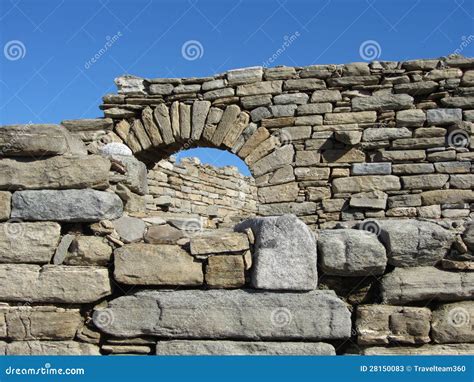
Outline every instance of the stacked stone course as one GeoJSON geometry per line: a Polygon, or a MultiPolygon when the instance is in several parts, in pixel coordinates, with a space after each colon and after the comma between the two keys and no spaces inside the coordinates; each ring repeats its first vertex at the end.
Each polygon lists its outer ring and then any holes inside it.
{"type": "Polygon", "coordinates": [[[64,121],[59,125],[18,125],[0,126],[0,354],[473,354],[474,348],[472,325],[474,318],[474,272],[473,176],[474,60],[456,56],[443,59],[313,66],[239,69],[209,78],[149,79],[126,76],[116,80],[120,92],[104,96],[104,118],[64,121]],[[254,179],[246,179],[231,168],[215,169],[189,159],[177,165],[169,155],[194,146],[222,148],[235,153],[248,164],[254,179]]]}

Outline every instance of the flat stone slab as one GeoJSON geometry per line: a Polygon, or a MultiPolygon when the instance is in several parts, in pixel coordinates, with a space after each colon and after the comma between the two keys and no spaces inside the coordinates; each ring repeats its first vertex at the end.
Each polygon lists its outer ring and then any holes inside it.
{"type": "Polygon", "coordinates": [[[54,222],[12,222],[0,223],[0,263],[32,263],[45,264],[50,262],[53,255],[59,242],[61,228],[59,224],[54,222]]]}
{"type": "Polygon", "coordinates": [[[102,220],[113,220],[118,218],[122,215],[123,209],[123,204],[120,198],[115,194],[107,192],[87,189],[85,190],[37,190],[18,191],[13,194],[12,201],[12,208],[11,217],[25,220],[42,221],[49,220],[63,222],[90,222],[102,220]]]}
{"type": "Polygon", "coordinates": [[[392,272],[387,274],[382,278],[381,285],[381,292],[384,303],[393,304],[403,304],[418,301],[436,300],[439,301],[452,301],[470,298],[474,295],[474,273],[462,272],[453,272],[443,271],[433,267],[425,266],[427,267],[399,268],[395,268],[392,272]]]}
{"type": "Polygon", "coordinates": [[[0,154],[7,156],[29,156],[38,159],[43,156],[64,154],[68,152],[69,133],[67,129],[61,126],[52,124],[25,124],[21,125],[8,125],[0,126],[0,154]]]}
{"type": "Polygon", "coordinates": [[[75,336],[78,329],[83,322],[79,309],[65,309],[52,306],[16,306],[14,307],[0,307],[0,338],[7,338],[15,340],[33,340],[37,339],[46,340],[72,340],[75,336]]]}
{"type": "Polygon", "coordinates": [[[313,234],[306,224],[293,215],[287,215],[249,219],[235,226],[236,231],[243,231],[251,227],[256,240],[254,247],[251,280],[252,286],[258,289],[291,290],[311,290],[317,288],[317,257],[316,242],[313,234]]]}
{"type": "Polygon", "coordinates": [[[232,232],[221,230],[213,230],[213,232],[206,233],[202,233],[191,238],[190,245],[190,250],[193,255],[200,255],[244,251],[249,249],[249,243],[246,233],[232,232]]]}
{"type": "Polygon", "coordinates": [[[454,234],[435,223],[410,219],[397,220],[388,220],[377,222],[380,226],[380,239],[387,248],[388,263],[395,266],[400,267],[434,265],[446,255],[453,242],[454,234]]]}
{"type": "Polygon", "coordinates": [[[58,156],[40,160],[31,161],[8,159],[4,159],[0,161],[0,189],[16,190],[17,189],[53,189],[74,188],[78,189],[87,188],[106,189],[109,183],[110,160],[93,154],[89,156],[58,156]]]}
{"type": "Polygon", "coordinates": [[[348,229],[336,229],[334,230],[324,230],[320,231],[317,241],[319,260],[322,269],[325,274],[343,276],[356,276],[379,275],[384,273],[387,262],[385,247],[380,243],[375,234],[364,230],[348,229]]]}
{"type": "Polygon", "coordinates": [[[219,290],[143,291],[127,296],[120,297],[109,302],[109,308],[95,310],[92,320],[101,331],[119,337],[132,337],[146,335],[175,339],[235,339],[258,340],[286,340],[299,339],[309,341],[349,338],[351,331],[351,322],[350,313],[343,302],[331,291],[313,291],[306,293],[282,293],[239,289],[237,290],[219,290]]]}
{"type": "Polygon", "coordinates": [[[41,267],[37,265],[19,264],[0,264],[0,279],[2,283],[0,290],[0,301],[42,302],[79,304],[95,302],[101,298],[111,294],[111,287],[107,268],[103,268],[84,266],[64,266],[48,265],[41,267]]]}
{"type": "Polygon", "coordinates": [[[87,343],[71,341],[17,341],[12,343],[0,342],[0,355],[58,355],[62,356],[67,355],[100,355],[99,347],[95,345],[87,343]]]}
{"type": "Polygon", "coordinates": [[[159,341],[156,345],[156,354],[159,355],[335,355],[335,350],[333,346],[329,344],[321,342],[260,342],[238,341],[217,341],[195,340],[174,340],[170,341],[159,341]]]}
{"type": "Polygon", "coordinates": [[[138,243],[126,245],[116,250],[114,254],[114,261],[115,267],[114,274],[114,278],[121,283],[132,285],[188,285],[193,286],[203,284],[203,274],[202,263],[195,260],[196,259],[177,245],[164,245],[142,244],[138,243]]]}

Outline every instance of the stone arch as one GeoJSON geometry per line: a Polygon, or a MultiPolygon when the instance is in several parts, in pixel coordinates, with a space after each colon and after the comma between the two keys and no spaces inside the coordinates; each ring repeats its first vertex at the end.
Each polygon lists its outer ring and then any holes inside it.
{"type": "Polygon", "coordinates": [[[283,201],[296,201],[299,191],[291,166],[295,153],[294,147],[289,144],[289,132],[283,129],[279,129],[272,133],[261,121],[251,122],[250,112],[244,110],[236,103],[217,106],[206,100],[195,100],[190,102],[175,101],[170,104],[162,103],[146,106],[132,117],[115,120],[113,130],[130,149],[135,157],[144,162],[149,167],[161,160],[183,149],[198,147],[208,147],[226,150],[236,155],[246,163],[252,175],[257,181],[258,198],[261,204],[283,201]],[[262,187],[271,184],[271,176],[276,176],[271,171],[280,169],[280,174],[275,174],[283,178],[283,182],[294,182],[285,187],[290,199],[284,200],[276,193],[262,191],[262,187]]]}

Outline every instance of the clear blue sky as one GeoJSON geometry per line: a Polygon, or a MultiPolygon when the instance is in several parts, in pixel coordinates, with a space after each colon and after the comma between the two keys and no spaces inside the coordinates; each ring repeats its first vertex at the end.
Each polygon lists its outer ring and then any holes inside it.
{"type": "MultiPolygon", "coordinates": [[[[127,73],[147,77],[170,77],[207,76],[233,68],[265,64],[289,36],[297,36],[288,48],[270,65],[306,65],[324,63],[347,63],[376,57],[380,60],[401,60],[444,56],[460,49],[463,39],[474,38],[474,1],[462,0],[262,0],[166,1],[146,0],[0,0],[0,45],[3,53],[0,57],[0,124],[23,123],[57,123],[64,119],[97,117],[102,115],[98,108],[103,94],[115,91],[114,77],[127,73]],[[186,56],[181,50],[188,41],[198,41],[198,55],[186,56]],[[93,65],[88,61],[106,44],[107,38],[115,42],[93,65]],[[360,53],[361,44],[375,40],[376,51],[367,50],[363,58],[360,53]]],[[[231,156],[209,155],[217,165],[233,163],[231,156]]],[[[467,56],[474,56],[473,43],[461,52],[467,56]]],[[[208,162],[204,155],[201,159],[208,162]]]]}

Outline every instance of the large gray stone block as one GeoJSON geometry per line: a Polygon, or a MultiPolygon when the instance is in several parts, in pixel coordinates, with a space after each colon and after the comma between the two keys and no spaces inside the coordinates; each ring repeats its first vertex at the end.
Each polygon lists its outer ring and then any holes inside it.
{"type": "Polygon", "coordinates": [[[380,238],[387,249],[388,263],[395,266],[402,267],[434,265],[445,256],[451,246],[454,238],[454,234],[448,230],[441,227],[435,223],[410,219],[394,220],[380,221],[380,238]]]}
{"type": "Polygon", "coordinates": [[[89,222],[103,220],[107,219],[111,220],[119,218],[122,214],[123,210],[123,205],[121,199],[115,194],[107,192],[87,189],[85,190],[62,190],[18,191],[13,194],[11,217],[27,220],[34,220],[41,221],[48,220],[64,222],[89,222]]]}
{"type": "Polygon", "coordinates": [[[356,111],[379,110],[397,110],[406,109],[410,108],[413,104],[413,97],[406,94],[382,94],[366,97],[356,97],[352,99],[352,110],[356,111]]]}
{"type": "Polygon", "coordinates": [[[337,229],[333,230],[326,230],[320,231],[317,241],[319,261],[322,269],[325,274],[341,276],[356,276],[379,275],[384,273],[387,261],[386,252],[384,247],[378,240],[375,234],[364,230],[348,229],[337,229]]]}
{"type": "Polygon", "coordinates": [[[393,304],[402,304],[420,301],[428,301],[432,300],[441,301],[453,301],[471,298],[474,294],[474,273],[456,272],[443,271],[433,267],[425,266],[427,267],[398,268],[383,277],[381,283],[381,292],[384,303],[393,304]]]}
{"type": "Polygon", "coordinates": [[[321,342],[260,342],[238,341],[222,341],[200,340],[173,340],[169,341],[159,341],[156,346],[156,354],[159,355],[335,355],[335,350],[333,346],[329,344],[321,342]]]}
{"type": "Polygon", "coordinates": [[[237,225],[234,230],[241,231],[251,227],[256,239],[253,255],[253,265],[251,279],[252,286],[259,289],[292,290],[311,290],[317,288],[317,253],[314,235],[306,225],[295,216],[287,215],[249,219],[237,225]]]}
{"type": "Polygon", "coordinates": [[[299,339],[307,341],[349,338],[351,330],[350,313],[343,302],[332,291],[314,291],[306,293],[283,293],[247,290],[209,290],[153,291],[149,290],[118,298],[109,302],[109,308],[95,310],[93,317],[95,325],[104,332],[119,337],[130,337],[148,335],[177,339],[235,339],[258,340],[286,340],[299,339]]]}

